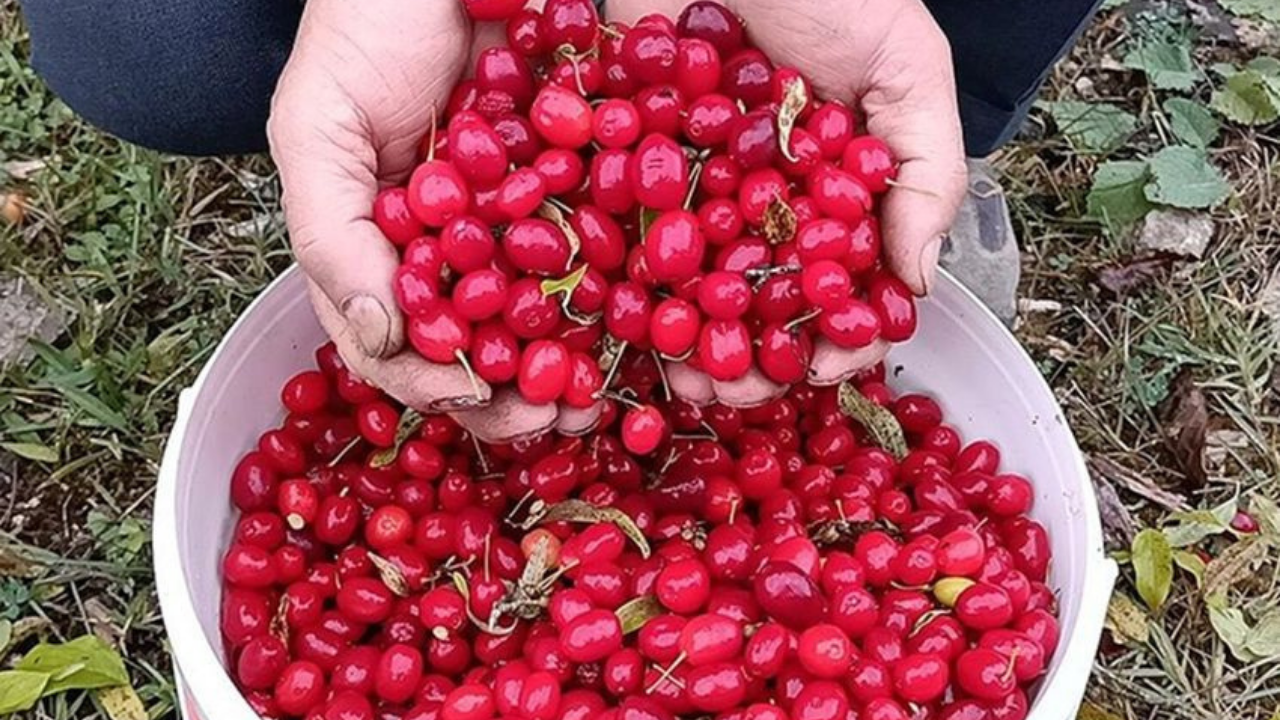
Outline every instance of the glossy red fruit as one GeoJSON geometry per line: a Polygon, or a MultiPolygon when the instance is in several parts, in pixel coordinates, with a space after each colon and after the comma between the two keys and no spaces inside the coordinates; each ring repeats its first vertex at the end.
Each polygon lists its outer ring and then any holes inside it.
{"type": "Polygon", "coordinates": [[[530,109],[530,119],[535,129],[544,140],[556,147],[570,149],[579,149],[592,140],[592,108],[580,94],[555,85],[547,85],[540,90],[530,109]]]}
{"type": "Polygon", "coordinates": [[[430,227],[444,227],[449,220],[466,212],[470,198],[469,189],[463,176],[451,163],[441,160],[431,160],[418,166],[410,178],[408,189],[408,206],[420,222],[430,227]]]}
{"type": "Polygon", "coordinates": [[[787,627],[795,629],[809,626],[815,618],[822,617],[825,612],[824,603],[820,590],[808,574],[789,562],[774,561],[764,565],[754,578],[753,585],[754,597],[764,612],[787,627]]]}
{"type": "Polygon", "coordinates": [[[684,210],[671,210],[660,215],[650,224],[643,243],[646,266],[655,279],[661,282],[674,283],[692,279],[699,272],[705,252],[705,242],[696,215],[684,210]]]}
{"type": "Polygon", "coordinates": [[[617,616],[612,610],[594,609],[583,613],[568,622],[561,633],[560,644],[565,654],[571,661],[579,663],[597,662],[605,659],[622,647],[623,639],[622,628],[617,616]]]}
{"type": "Polygon", "coordinates": [[[739,320],[714,320],[703,325],[700,335],[697,351],[698,362],[703,370],[714,379],[724,381],[734,380],[743,376],[750,369],[752,361],[752,351],[750,333],[745,324],[739,320]]]}
{"type": "Polygon", "coordinates": [[[274,699],[280,710],[286,715],[301,717],[322,703],[327,691],[324,671],[315,663],[304,661],[298,661],[287,666],[282,672],[275,686],[274,699]]]}
{"type": "Polygon", "coordinates": [[[629,409],[623,417],[621,431],[623,443],[630,452],[637,455],[648,455],[658,448],[666,434],[667,424],[660,410],[652,405],[647,405],[629,409]]]}
{"type": "Polygon", "coordinates": [[[412,212],[409,207],[407,190],[403,188],[388,188],[379,192],[374,201],[373,210],[374,222],[389,241],[398,246],[405,246],[423,234],[424,226],[412,212]]]}

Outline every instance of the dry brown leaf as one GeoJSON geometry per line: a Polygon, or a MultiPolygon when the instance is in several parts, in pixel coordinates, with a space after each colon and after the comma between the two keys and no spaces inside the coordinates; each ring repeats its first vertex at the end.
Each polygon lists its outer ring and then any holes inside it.
{"type": "Polygon", "coordinates": [[[1137,532],[1137,526],[1129,511],[1120,499],[1113,485],[1105,479],[1094,473],[1094,484],[1104,533],[1109,544],[1117,548],[1128,548],[1137,532]]]}
{"type": "Polygon", "coordinates": [[[1268,543],[1264,538],[1253,536],[1241,540],[1229,547],[1208,563],[1204,573],[1202,595],[1207,598],[1224,593],[1238,582],[1251,574],[1254,565],[1265,559],[1268,553],[1268,543]]]}
{"type": "Polygon", "coordinates": [[[1134,493],[1171,511],[1184,511],[1190,509],[1185,496],[1163,489],[1138,473],[1125,467],[1105,456],[1091,456],[1088,461],[1091,472],[1115,483],[1134,493]]]}
{"type": "Polygon", "coordinates": [[[1084,701],[1078,710],[1076,716],[1076,720],[1122,720],[1121,716],[1088,701],[1084,701]]]}
{"type": "Polygon", "coordinates": [[[1135,257],[1123,262],[1101,268],[1097,273],[1098,283],[1114,295],[1123,296],[1150,282],[1172,265],[1177,256],[1165,253],[1156,253],[1135,257]]]}
{"type": "Polygon", "coordinates": [[[1165,434],[1167,446],[1190,483],[1191,490],[1203,488],[1208,479],[1205,464],[1205,453],[1209,416],[1206,398],[1195,382],[1189,370],[1184,370],[1175,378],[1164,410],[1165,434]]]}

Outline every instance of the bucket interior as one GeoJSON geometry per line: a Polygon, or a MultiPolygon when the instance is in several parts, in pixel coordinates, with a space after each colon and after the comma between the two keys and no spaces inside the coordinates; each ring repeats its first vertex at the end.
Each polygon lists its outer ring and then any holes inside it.
{"type": "MultiPolygon", "coordinates": [[[[1059,597],[1062,646],[1066,646],[1079,620],[1088,568],[1101,557],[1100,538],[1089,479],[1065,421],[1037,369],[1009,334],[952,279],[942,274],[934,295],[920,305],[920,326],[915,340],[895,348],[887,363],[889,385],[897,392],[918,391],[938,398],[948,422],[956,426],[965,442],[983,437],[994,441],[1002,452],[1002,469],[1027,475],[1037,489],[1033,516],[1047,527],[1054,556],[1049,582],[1059,597]]],[[[176,506],[157,510],[174,513],[182,578],[168,576],[162,567],[160,582],[182,582],[204,637],[216,656],[224,657],[219,631],[220,559],[234,527],[235,512],[228,499],[228,481],[238,458],[255,445],[259,434],[282,421],[278,391],[296,371],[314,366],[313,352],[326,339],[307,302],[302,275],[295,268],[279,280],[242,317],[211,360],[194,389],[189,418],[177,431],[180,445],[175,468],[165,468],[176,477],[176,506]]],[[[1041,687],[1050,687],[1061,668],[1061,646],[1041,687]]],[[[186,676],[214,669],[183,667],[186,676]]],[[[247,719],[253,716],[244,704],[237,701],[247,719]]],[[[177,647],[178,663],[183,664],[182,648],[177,647]]]]}

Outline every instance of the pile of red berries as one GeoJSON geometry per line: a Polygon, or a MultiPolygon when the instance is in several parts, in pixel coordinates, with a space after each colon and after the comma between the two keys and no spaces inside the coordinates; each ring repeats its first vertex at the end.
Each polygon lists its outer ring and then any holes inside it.
{"type": "Polygon", "coordinates": [[[225,557],[221,628],[231,675],[262,717],[322,720],[671,720],[677,717],[740,720],[1021,720],[1028,712],[1027,690],[1043,673],[1058,641],[1054,594],[1045,583],[1050,557],[1045,529],[1027,516],[1034,494],[1027,478],[999,471],[1000,452],[988,441],[963,442],[932,399],[921,395],[890,396],[881,366],[838,388],[793,387],[785,397],[753,410],[661,402],[653,362],[628,362],[620,372],[667,422],[649,455],[630,454],[618,436],[622,421],[612,409],[591,438],[545,437],[513,445],[481,446],[449,418],[402,411],[378,391],[355,380],[329,345],[317,352],[319,370],[298,373],[282,391],[287,418],[240,461],[231,480],[231,499],[242,514],[225,557]]]}
{"type": "Polygon", "coordinates": [[[528,402],[591,406],[601,395],[607,373],[598,360],[609,343],[686,362],[721,382],[741,379],[755,368],[776,383],[803,382],[818,336],[846,349],[908,339],[916,326],[914,299],[905,285],[882,266],[876,200],[893,182],[897,165],[884,141],[859,132],[859,121],[850,107],[814,98],[805,78],[793,69],[775,66],[750,44],[740,19],[715,2],[695,2],[676,21],[654,14],[632,26],[601,24],[592,0],[549,0],[540,14],[514,0],[466,0],[473,18],[506,22],[508,45],[484,50],[471,79],[456,87],[438,128],[425,133],[423,156],[407,187],[386,189],[375,199],[374,220],[403,256],[394,286],[412,347],[434,363],[464,362],[480,378],[497,386],[514,382],[528,402]]]}

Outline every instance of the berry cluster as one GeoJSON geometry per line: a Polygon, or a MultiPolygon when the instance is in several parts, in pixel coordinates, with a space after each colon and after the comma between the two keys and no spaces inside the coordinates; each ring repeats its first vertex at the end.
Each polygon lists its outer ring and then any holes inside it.
{"type": "Polygon", "coordinates": [[[376,390],[353,379],[329,344],[317,352],[318,369],[293,376],[281,393],[287,418],[240,461],[231,479],[231,499],[242,514],[225,557],[221,629],[232,675],[262,717],[323,720],[671,720],[678,717],[755,720],[1019,720],[1028,714],[1027,688],[1042,675],[1059,639],[1054,594],[1045,583],[1050,557],[1045,529],[1027,516],[1034,495],[1028,479],[999,471],[1000,453],[989,441],[963,442],[934,401],[923,395],[890,396],[881,366],[836,389],[795,385],[785,397],[753,410],[657,401],[652,363],[629,363],[622,371],[664,422],[650,455],[633,455],[619,437],[628,421],[612,409],[590,439],[549,436],[508,446],[481,446],[449,418],[403,411],[376,390]]]}
{"type": "Polygon", "coordinates": [[[817,337],[847,349],[910,338],[916,325],[915,301],[905,284],[882,266],[876,200],[893,182],[897,165],[884,141],[859,132],[858,118],[846,105],[815,100],[805,78],[793,69],[776,66],[750,45],[741,21],[717,2],[695,2],[675,21],[653,14],[631,26],[602,25],[592,0],[549,0],[540,14],[513,0],[468,0],[465,4],[474,19],[505,21],[508,43],[480,54],[473,78],[454,89],[440,133],[433,127],[423,142],[423,160],[405,187],[386,189],[375,198],[374,220],[403,256],[393,284],[413,348],[434,363],[462,362],[489,384],[515,383],[528,402],[588,407],[600,397],[607,372],[597,362],[608,342],[686,362],[719,381],[736,381],[755,369],[778,384],[803,382],[817,337]]]}

